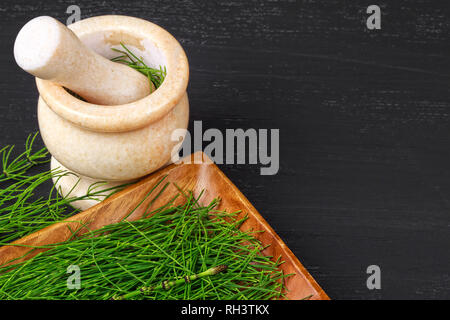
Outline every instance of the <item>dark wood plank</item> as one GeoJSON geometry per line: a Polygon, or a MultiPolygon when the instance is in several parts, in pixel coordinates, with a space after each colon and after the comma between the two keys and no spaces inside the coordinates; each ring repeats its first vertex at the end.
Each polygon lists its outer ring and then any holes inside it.
{"type": "MultiPolygon", "coordinates": [[[[276,176],[259,176],[259,166],[221,165],[222,169],[243,192],[300,259],[331,298],[351,299],[392,298],[450,298],[450,201],[450,116],[449,93],[450,67],[449,48],[450,15],[447,2],[415,1],[375,1],[382,9],[382,30],[370,32],[365,27],[365,10],[371,2],[334,0],[326,1],[180,1],[176,3],[165,1],[97,1],[79,0],[83,18],[103,14],[126,14],[150,20],[166,28],[182,43],[189,57],[191,70],[189,92],[191,107],[191,121],[203,120],[203,128],[280,128],[281,169],[276,176]],[[372,264],[380,265],[382,272],[382,291],[369,291],[366,287],[366,267],[372,264]]],[[[15,65],[12,53],[14,39],[21,26],[34,16],[46,14],[65,20],[66,1],[19,1],[0,3],[0,125],[0,143],[22,144],[28,133],[37,130],[36,107],[37,94],[33,79],[15,65]]]]}

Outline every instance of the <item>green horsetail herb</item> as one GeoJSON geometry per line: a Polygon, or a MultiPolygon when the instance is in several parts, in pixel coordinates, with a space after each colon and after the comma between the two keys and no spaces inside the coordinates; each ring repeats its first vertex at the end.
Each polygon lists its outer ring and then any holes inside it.
{"type": "Polygon", "coordinates": [[[164,80],[166,76],[167,72],[166,68],[161,66],[157,69],[147,66],[143,60],[143,57],[139,58],[134,54],[122,43],[120,44],[123,50],[112,48],[111,49],[116,52],[120,53],[120,55],[111,59],[111,61],[125,64],[134,69],[138,71],[144,75],[149,79],[150,85],[152,91],[152,84],[156,89],[160,87],[164,80]]]}
{"type": "Polygon", "coordinates": [[[170,281],[166,280],[161,282],[160,284],[154,287],[143,287],[136,291],[117,297],[113,297],[114,300],[118,300],[129,299],[137,296],[141,294],[148,294],[153,291],[162,289],[167,290],[175,286],[185,283],[190,283],[195,280],[201,278],[215,275],[219,273],[227,270],[228,266],[224,265],[221,265],[216,267],[211,268],[201,273],[183,277],[179,279],[170,281]]]}
{"type": "MultiPolygon", "coordinates": [[[[151,210],[147,207],[143,218],[136,221],[123,221],[92,231],[81,225],[80,230],[85,230],[84,235],[74,230],[72,240],[42,247],[49,250],[40,253],[28,260],[11,265],[0,266],[0,299],[151,299],[155,300],[164,299],[277,299],[284,296],[284,280],[287,276],[279,268],[282,261],[260,254],[265,247],[254,236],[255,232],[245,232],[238,229],[247,218],[238,218],[238,213],[229,213],[215,209],[220,201],[216,199],[206,206],[200,205],[200,198],[179,189],[180,193],[160,208],[151,210]],[[67,285],[67,268],[74,265],[81,269],[80,289],[70,289],[67,285]],[[176,198],[184,200],[178,205],[173,204],[176,198]]],[[[169,184],[165,183],[161,190],[150,202],[157,199],[169,184]]],[[[162,184],[163,178],[156,186],[162,184]]]]}
{"type": "Polygon", "coordinates": [[[21,180],[24,178],[29,178],[25,174],[27,170],[36,165],[49,162],[48,156],[48,152],[45,147],[35,152],[32,151],[32,147],[35,140],[37,136],[37,132],[33,135],[28,135],[25,145],[25,151],[18,155],[15,159],[11,160],[11,156],[15,146],[8,145],[0,149],[1,158],[2,162],[1,165],[2,171],[0,174],[0,183],[10,180],[21,180]]]}
{"type": "MultiPolygon", "coordinates": [[[[67,242],[41,247],[49,250],[40,253],[26,261],[0,266],[0,299],[254,299],[277,299],[284,296],[284,278],[289,277],[279,270],[280,260],[272,261],[272,257],[262,256],[261,251],[265,248],[254,236],[254,232],[243,232],[238,229],[247,217],[238,219],[237,214],[216,210],[219,200],[214,200],[206,206],[200,205],[201,194],[197,197],[178,188],[179,193],[163,206],[154,210],[147,209],[142,219],[133,222],[126,220],[138,207],[129,212],[121,222],[91,232],[84,224],[77,230],[71,230],[72,236],[67,242]],[[81,273],[81,289],[71,289],[67,286],[68,266],[79,266],[81,273]],[[174,205],[176,199],[183,199],[182,204],[174,205]]],[[[102,190],[102,184],[93,185],[85,197],[61,197],[53,185],[48,197],[37,197],[40,188],[48,189],[54,178],[60,179],[69,173],[59,170],[48,170],[38,173],[32,173],[49,164],[48,153],[44,147],[36,151],[33,147],[37,134],[28,136],[24,152],[13,158],[13,145],[0,149],[2,171],[0,178],[0,245],[12,245],[10,242],[56,222],[63,221],[78,211],[69,206],[74,201],[94,198],[108,190],[102,190]]],[[[168,185],[162,178],[150,191],[138,205],[142,205],[147,198],[152,204],[166,189],[168,185]],[[156,195],[152,194],[158,186],[163,186],[156,195]]],[[[40,247],[31,247],[30,253],[40,247]]]]}
{"type": "MultiPolygon", "coordinates": [[[[139,58],[132,52],[122,43],[120,43],[123,50],[115,48],[110,48],[121,55],[115,57],[111,59],[111,61],[124,64],[136,70],[147,77],[149,81],[150,85],[150,94],[155,89],[159,88],[162,84],[167,74],[166,67],[159,66],[158,69],[150,67],[144,62],[142,57],[139,58]]],[[[78,99],[86,102],[86,100],[78,94],[67,88],[64,89],[78,99]]]]}
{"type": "Polygon", "coordinates": [[[28,136],[25,145],[25,151],[13,158],[14,146],[6,146],[0,149],[1,167],[2,171],[0,175],[0,243],[8,243],[54,223],[63,220],[80,211],[71,207],[71,202],[90,199],[98,199],[99,196],[121,190],[124,186],[108,189],[101,183],[95,184],[90,187],[87,195],[79,197],[72,196],[70,192],[66,197],[61,197],[53,184],[53,179],[58,180],[71,173],[60,169],[49,170],[48,165],[50,158],[46,148],[41,148],[35,151],[34,146],[38,133],[28,136]],[[38,196],[38,194],[48,193],[48,189],[50,189],[48,196],[38,196]]]}

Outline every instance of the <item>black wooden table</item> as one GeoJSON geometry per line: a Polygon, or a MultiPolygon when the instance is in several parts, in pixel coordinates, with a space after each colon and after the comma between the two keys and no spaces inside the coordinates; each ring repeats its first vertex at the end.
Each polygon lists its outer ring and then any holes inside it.
{"type": "MultiPolygon", "coordinates": [[[[203,120],[203,128],[280,129],[280,170],[276,176],[260,176],[258,165],[221,165],[222,169],[260,211],[331,297],[337,299],[450,298],[450,38],[450,13],[444,1],[305,1],[261,0],[223,1],[102,1],[78,0],[82,18],[106,14],[122,14],[144,18],[163,26],[181,42],[189,58],[191,75],[188,90],[191,108],[190,127],[195,120],[203,120]],[[367,30],[367,8],[372,3],[381,7],[381,30],[367,30]],[[368,290],[366,269],[370,264],[381,267],[381,290],[368,290]]],[[[48,14],[66,22],[68,1],[30,1],[0,2],[0,143],[22,145],[27,135],[38,129],[36,114],[37,91],[32,77],[19,69],[15,64],[12,50],[15,37],[22,25],[35,16],[48,14]]]]}

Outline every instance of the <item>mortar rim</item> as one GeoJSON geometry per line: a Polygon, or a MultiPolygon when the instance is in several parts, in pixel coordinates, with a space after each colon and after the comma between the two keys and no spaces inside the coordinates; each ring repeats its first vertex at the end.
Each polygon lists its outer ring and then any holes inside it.
{"type": "Polygon", "coordinates": [[[189,75],[188,61],[185,52],[177,40],[167,31],[154,23],[138,18],[119,15],[107,15],[93,17],[81,20],[68,27],[79,37],[90,33],[115,31],[120,32],[126,32],[142,39],[147,39],[153,42],[164,56],[166,61],[167,75],[162,85],[153,93],[137,101],[121,105],[103,105],[93,104],[79,100],[67,92],[64,88],[49,81],[36,78],[36,83],[40,94],[49,107],[58,115],[80,127],[97,132],[120,132],[136,130],[146,126],[162,118],[176,106],[186,92],[189,75]]]}

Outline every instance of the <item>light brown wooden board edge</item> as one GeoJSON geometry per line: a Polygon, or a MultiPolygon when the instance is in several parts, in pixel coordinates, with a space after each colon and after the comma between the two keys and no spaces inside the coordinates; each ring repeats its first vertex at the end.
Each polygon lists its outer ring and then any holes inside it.
{"type": "MultiPolygon", "coordinates": [[[[281,255],[285,262],[281,267],[285,273],[295,273],[295,276],[290,277],[285,281],[288,289],[287,295],[288,299],[301,299],[312,294],[311,300],[330,300],[328,296],[304,267],[297,258],[243,194],[207,156],[200,151],[188,157],[190,164],[181,163],[173,164],[150,175],[142,180],[89,209],[71,217],[62,222],[56,223],[0,248],[0,265],[7,263],[13,259],[17,262],[28,259],[43,250],[39,249],[29,253],[29,246],[43,246],[65,241],[71,237],[73,230],[81,229],[81,233],[88,230],[82,226],[87,224],[90,230],[94,230],[106,225],[119,222],[144,198],[153,185],[163,177],[167,175],[167,181],[174,182],[184,189],[192,189],[197,194],[204,189],[202,200],[205,204],[219,195],[222,200],[219,209],[225,209],[231,212],[237,209],[248,215],[248,220],[241,228],[245,230],[265,230],[257,235],[264,244],[271,244],[264,254],[277,256],[281,255]]],[[[145,210],[145,202],[127,219],[135,220],[141,217],[145,210]]],[[[152,206],[156,208],[164,203],[168,198],[160,197],[152,206]]],[[[161,189],[162,185],[155,191],[154,195],[161,189]]],[[[171,185],[172,191],[176,192],[176,188],[171,185]]],[[[170,189],[164,192],[170,194],[170,189]]]]}

